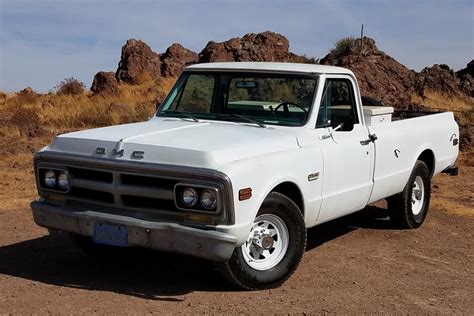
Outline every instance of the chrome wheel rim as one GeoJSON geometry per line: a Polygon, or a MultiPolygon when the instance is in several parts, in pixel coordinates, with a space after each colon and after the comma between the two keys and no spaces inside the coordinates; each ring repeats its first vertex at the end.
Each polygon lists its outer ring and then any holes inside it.
{"type": "Polygon", "coordinates": [[[256,218],[250,232],[248,239],[241,247],[243,256],[247,264],[253,269],[261,271],[270,269],[276,266],[284,257],[288,249],[289,239],[289,235],[287,227],[281,218],[273,214],[263,214],[256,218]]]}
{"type": "Polygon", "coordinates": [[[413,184],[412,193],[411,204],[412,202],[412,211],[413,215],[417,215],[422,211],[424,199],[424,184],[423,179],[419,176],[417,176],[413,184]]]}

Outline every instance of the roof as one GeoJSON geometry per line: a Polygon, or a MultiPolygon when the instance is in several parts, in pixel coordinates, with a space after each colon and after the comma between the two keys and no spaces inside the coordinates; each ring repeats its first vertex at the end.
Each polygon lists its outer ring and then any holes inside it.
{"type": "Polygon", "coordinates": [[[186,71],[222,71],[226,70],[235,71],[254,71],[283,72],[306,73],[331,74],[349,74],[353,75],[352,71],[341,67],[313,64],[292,63],[272,62],[219,62],[217,63],[204,63],[192,65],[186,68],[186,71]]]}

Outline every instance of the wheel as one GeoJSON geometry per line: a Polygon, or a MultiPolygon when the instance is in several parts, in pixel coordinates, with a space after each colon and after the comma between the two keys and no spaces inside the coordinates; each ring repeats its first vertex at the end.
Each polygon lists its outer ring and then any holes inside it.
{"type": "Polygon", "coordinates": [[[426,218],[429,206],[431,186],[431,180],[430,173],[426,164],[421,161],[417,161],[408,181],[403,191],[397,195],[393,196],[388,199],[389,216],[393,223],[400,228],[413,229],[420,227],[426,218]]]}
{"type": "Polygon", "coordinates": [[[218,264],[219,269],[228,280],[241,288],[249,290],[257,290],[277,287],[287,280],[293,273],[297,267],[304,253],[306,245],[306,229],[302,214],[298,206],[286,196],[276,192],[271,192],[263,203],[256,217],[247,240],[242,246],[236,248],[231,258],[226,262],[218,264]]]}

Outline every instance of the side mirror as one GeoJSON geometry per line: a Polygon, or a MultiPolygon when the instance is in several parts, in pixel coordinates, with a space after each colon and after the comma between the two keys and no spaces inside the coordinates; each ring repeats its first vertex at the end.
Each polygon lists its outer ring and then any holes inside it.
{"type": "Polygon", "coordinates": [[[352,117],[348,117],[348,118],[344,120],[343,125],[343,130],[346,131],[352,131],[354,127],[354,119],[352,117]]]}
{"type": "Polygon", "coordinates": [[[161,102],[157,102],[156,105],[155,109],[158,110],[162,104],[161,102]]]}
{"type": "Polygon", "coordinates": [[[329,134],[323,135],[322,137],[323,141],[325,139],[331,138],[333,133],[339,130],[345,126],[345,124],[344,123],[340,123],[339,125],[333,128],[330,126],[327,127],[331,130],[329,130],[329,134]]]}

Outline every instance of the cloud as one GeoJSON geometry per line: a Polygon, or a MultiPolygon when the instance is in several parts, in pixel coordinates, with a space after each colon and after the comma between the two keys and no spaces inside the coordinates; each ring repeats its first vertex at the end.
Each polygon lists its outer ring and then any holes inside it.
{"type": "Polygon", "coordinates": [[[194,1],[188,0],[166,1],[135,1],[131,2],[106,0],[102,1],[78,0],[62,1],[0,0],[0,89],[12,91],[28,86],[40,91],[47,91],[64,78],[73,76],[90,86],[94,74],[101,70],[115,70],[120,56],[120,48],[128,38],[140,38],[149,44],[155,51],[162,52],[173,42],[178,42],[195,51],[200,51],[209,40],[221,41],[247,33],[270,30],[282,33],[289,38],[292,51],[322,58],[337,39],[349,35],[358,36],[361,23],[365,25],[366,34],[375,38],[379,47],[408,66],[417,70],[435,63],[446,63],[456,69],[463,67],[472,58],[473,46],[473,17],[474,4],[470,1],[312,1],[234,1],[194,1]]]}

